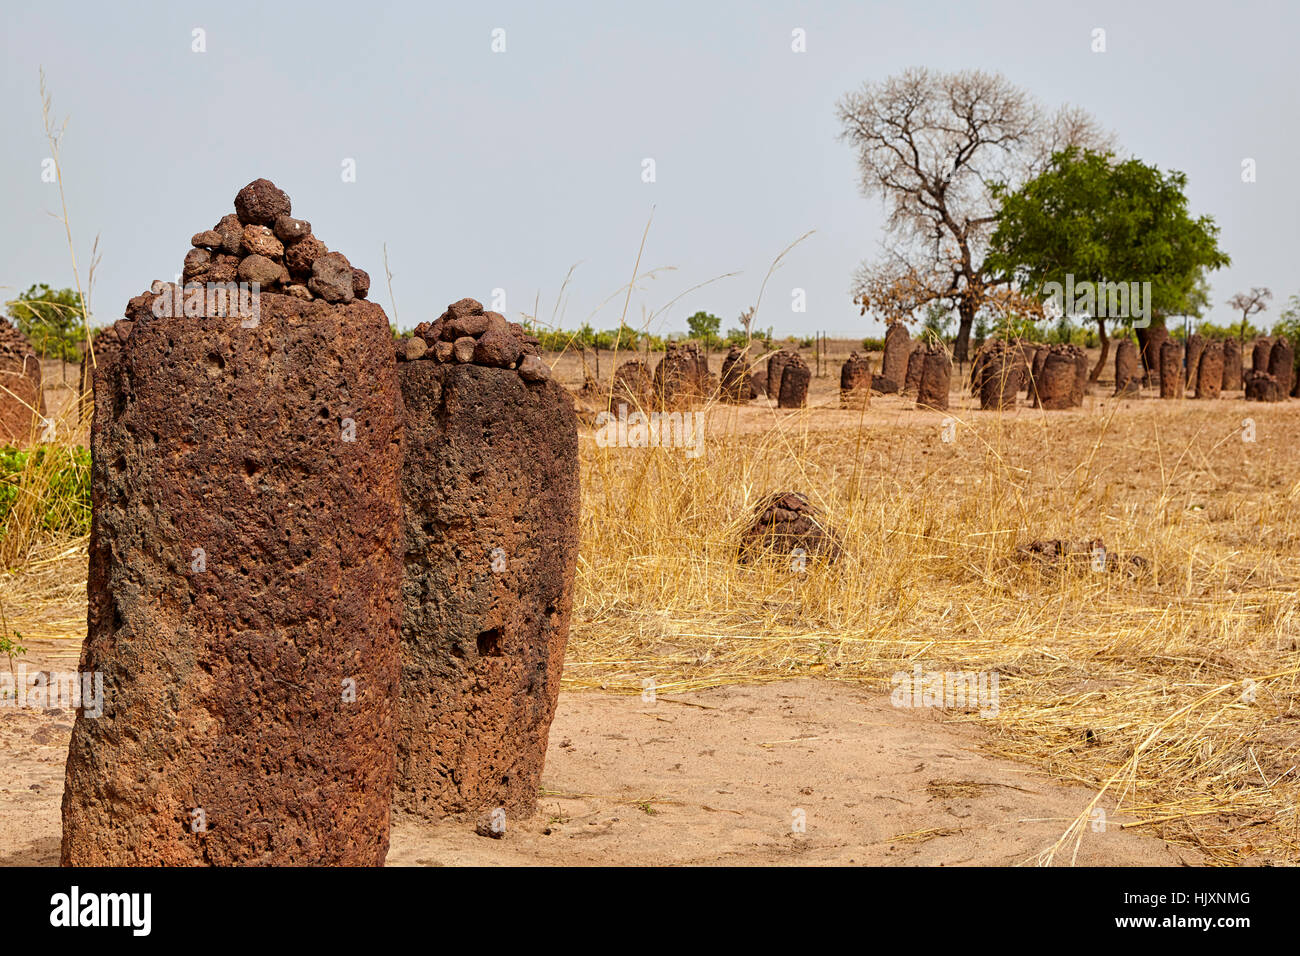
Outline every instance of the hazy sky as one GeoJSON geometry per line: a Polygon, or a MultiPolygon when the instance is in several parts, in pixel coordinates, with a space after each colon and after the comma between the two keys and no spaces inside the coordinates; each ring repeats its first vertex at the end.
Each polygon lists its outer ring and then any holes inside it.
{"type": "MultiPolygon", "coordinates": [[[[44,67],[57,118],[69,118],[61,157],[76,250],[84,272],[96,234],[102,257],[91,301],[99,323],[118,318],[128,297],[179,272],[189,238],[231,211],[235,191],[259,175],[275,180],[324,241],[373,275],[372,297],[393,315],[383,276],[382,244],[388,247],[398,323],[407,328],[466,295],[488,301],[499,287],[512,320],[540,299],[546,320],[571,265],[565,326],[576,326],[631,277],[645,224],[655,210],[640,270],[669,266],[632,297],[632,325],[699,282],[740,272],[680,299],[656,321],[655,331],[677,331],[697,308],[719,314],[726,329],[755,298],[772,258],[806,230],[817,232],[793,251],[767,287],[756,324],[785,333],[864,335],[876,330],[848,299],[851,272],[881,240],[882,203],[860,196],[853,154],[837,137],[834,103],[846,91],[913,66],[998,70],[1052,107],[1067,102],[1087,108],[1141,160],[1188,173],[1192,211],[1214,216],[1234,265],[1213,275],[1213,320],[1230,321],[1224,299],[1253,284],[1273,287],[1272,322],[1286,297],[1300,291],[1300,110],[1294,49],[1300,21],[1295,3],[898,3],[839,2],[469,3],[68,3],[3,1],[3,135],[0,139],[0,294],[8,299],[32,283],[73,284],[55,187],[40,181],[45,156],[37,72],[44,67]],[[1242,183],[1241,162],[1256,159],[1257,182],[1242,183]],[[792,312],[793,288],[806,289],[807,312],[792,312]],[[807,52],[790,49],[794,29],[806,30],[807,52]],[[205,30],[206,53],[192,52],[194,28],[205,30]],[[1097,27],[1106,30],[1106,52],[1090,50],[1097,27]],[[655,183],[641,181],[645,158],[655,160],[655,183]],[[355,160],[356,182],[343,182],[343,162],[355,160]],[[505,53],[491,50],[496,29],[504,30],[505,53]]],[[[617,325],[621,296],[592,319],[601,328],[617,325]]]]}

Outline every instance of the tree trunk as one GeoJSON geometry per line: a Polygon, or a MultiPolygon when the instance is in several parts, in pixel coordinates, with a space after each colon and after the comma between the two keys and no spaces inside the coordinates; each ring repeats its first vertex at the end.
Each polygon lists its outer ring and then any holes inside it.
{"type": "Polygon", "coordinates": [[[1106,364],[1110,345],[1105,326],[1105,318],[1095,317],[1098,329],[1100,345],[1100,357],[1089,378],[1089,382],[1096,383],[1099,379],[1100,375],[1106,364]]]}
{"type": "Polygon", "coordinates": [[[976,311],[975,304],[971,298],[963,296],[958,302],[959,322],[959,327],[954,346],[954,360],[960,363],[968,361],[968,345],[976,311]]]}

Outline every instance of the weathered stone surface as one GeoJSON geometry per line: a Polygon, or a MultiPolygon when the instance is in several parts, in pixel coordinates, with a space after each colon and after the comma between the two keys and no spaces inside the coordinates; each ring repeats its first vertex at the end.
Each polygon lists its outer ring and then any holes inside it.
{"type": "Polygon", "coordinates": [[[808,387],[811,379],[811,369],[800,355],[792,353],[790,360],[786,363],[782,371],[781,385],[778,397],[778,407],[786,409],[806,408],[808,387]]]}
{"type": "Polygon", "coordinates": [[[518,339],[505,328],[489,328],[477,341],[473,355],[476,364],[502,368],[513,368],[522,355],[522,346],[518,339]]]}
{"type": "Polygon", "coordinates": [[[1181,344],[1167,338],[1161,345],[1160,358],[1160,395],[1162,399],[1177,399],[1183,396],[1183,348],[1181,344]]]}
{"type": "Polygon", "coordinates": [[[40,360],[35,351],[24,335],[4,318],[0,316],[0,444],[26,444],[32,439],[39,436],[38,424],[45,413],[40,360]]]}
{"type": "Polygon", "coordinates": [[[1185,380],[1187,392],[1195,392],[1200,398],[1197,384],[1201,357],[1207,345],[1207,339],[1199,333],[1192,333],[1187,339],[1185,347],[1185,380]]]}
{"type": "Polygon", "coordinates": [[[1252,369],[1257,372],[1268,372],[1273,340],[1267,337],[1260,337],[1255,340],[1252,347],[1252,369]]]}
{"type": "Polygon", "coordinates": [[[1203,345],[1199,360],[1196,378],[1196,398],[1201,399],[1216,399],[1220,395],[1223,377],[1223,342],[1219,340],[1207,340],[1203,345]]]}
{"type": "Polygon", "coordinates": [[[1289,395],[1294,383],[1294,350],[1285,336],[1278,336],[1271,348],[1269,360],[1268,371],[1278,382],[1284,396],[1289,395]]]}
{"type": "Polygon", "coordinates": [[[1224,366],[1221,387],[1222,391],[1240,391],[1243,387],[1243,373],[1241,343],[1237,338],[1231,336],[1223,340],[1224,356],[1224,366]]]}
{"type": "Polygon", "coordinates": [[[1126,337],[1119,340],[1116,350],[1115,365],[1115,396],[1136,397],[1140,392],[1142,373],[1137,346],[1132,340],[1126,337]]]}
{"type": "Polygon", "coordinates": [[[307,284],[308,289],[315,295],[331,303],[346,303],[354,300],[354,279],[351,265],[343,254],[336,252],[331,252],[314,260],[312,267],[312,277],[307,284]]]}
{"type": "Polygon", "coordinates": [[[842,407],[867,407],[870,403],[870,395],[873,377],[871,363],[867,357],[851,351],[849,358],[842,365],[840,379],[840,398],[842,407]]]}
{"type": "Polygon", "coordinates": [[[793,492],[780,492],[766,496],[758,501],[753,511],[754,519],[742,534],[737,558],[741,564],[749,564],[765,556],[787,557],[799,563],[794,570],[804,570],[818,558],[832,563],[842,555],[842,546],[838,536],[827,528],[817,509],[801,494],[793,492]]]}
{"type": "MultiPolygon", "coordinates": [[[[886,333],[880,373],[876,376],[877,380],[884,380],[893,384],[894,388],[887,390],[893,393],[901,390],[906,379],[907,365],[913,346],[909,332],[904,324],[895,322],[889,326],[886,333]]],[[[879,387],[878,381],[876,391],[886,391],[879,387]]]]}
{"type": "Polygon", "coordinates": [[[92,500],[88,632],[80,668],[104,675],[104,715],[78,715],[71,739],[64,792],[62,862],[66,865],[380,865],[387,851],[394,764],[393,714],[398,685],[401,568],[400,401],[387,316],[372,303],[341,307],[264,292],[257,328],[242,328],[239,318],[154,318],[134,324],[117,360],[102,367],[92,431],[92,500]]]}
{"type": "Polygon", "coordinates": [[[284,244],[275,235],[270,228],[260,225],[248,225],[243,228],[243,244],[249,253],[274,258],[283,257],[285,250],[284,244]]]}
{"type": "Polygon", "coordinates": [[[312,277],[314,261],[328,253],[326,245],[314,236],[309,235],[290,245],[286,249],[285,260],[288,269],[293,278],[305,284],[312,277]]]}
{"type": "Polygon", "coordinates": [[[766,369],[766,393],[768,397],[779,398],[782,377],[785,367],[796,353],[785,348],[768,357],[766,369]]]}
{"type": "Polygon", "coordinates": [[[1059,410],[1076,407],[1080,398],[1077,385],[1078,373],[1077,347],[1064,344],[1055,344],[1042,351],[1042,364],[1036,382],[1038,406],[1046,410],[1059,410]]]}
{"type": "Polygon", "coordinates": [[[756,397],[752,387],[747,350],[732,346],[722,361],[720,380],[720,395],[722,402],[730,404],[745,404],[756,397]]]}
{"type": "Polygon", "coordinates": [[[917,408],[928,408],[938,410],[946,410],[949,406],[950,381],[952,364],[946,349],[939,344],[932,344],[920,350],[922,354],[920,376],[916,404],[917,408]]]}
{"type": "Polygon", "coordinates": [[[705,355],[698,345],[693,343],[668,343],[664,358],[657,364],[653,376],[652,389],[656,407],[666,409],[682,409],[689,408],[709,398],[716,393],[718,386],[716,378],[710,373],[705,355]]]}
{"type": "Polygon", "coordinates": [[[533,810],[558,691],[572,604],[578,541],[579,486],[577,424],[572,399],[554,380],[528,384],[522,371],[423,361],[398,365],[405,410],[405,465],[402,473],[405,553],[402,688],[398,712],[398,767],[395,806],[428,818],[498,807],[519,813],[533,810]]]}
{"type": "Polygon", "coordinates": [[[1244,372],[1244,387],[1245,397],[1247,401],[1281,402],[1286,396],[1276,378],[1268,373],[1251,369],[1244,372]]]}
{"type": "Polygon", "coordinates": [[[999,341],[995,343],[988,343],[977,358],[977,364],[981,365],[978,377],[981,409],[992,410],[1014,407],[1021,382],[1021,354],[1018,348],[1008,348],[1005,342],[999,341]]]}
{"type": "Polygon", "coordinates": [[[238,278],[244,282],[255,283],[264,288],[271,287],[283,282],[287,282],[289,278],[286,268],[273,260],[264,256],[253,254],[242,259],[238,268],[238,278]]]}
{"type": "Polygon", "coordinates": [[[908,356],[902,391],[906,393],[916,394],[919,390],[925,356],[925,347],[917,341],[908,356]]]}
{"type": "Polygon", "coordinates": [[[238,192],[235,198],[235,210],[240,222],[245,225],[254,224],[268,226],[272,226],[280,216],[288,216],[291,212],[291,203],[288,195],[267,179],[259,178],[246,186],[238,192]]]}
{"type": "Polygon", "coordinates": [[[644,362],[637,360],[630,360],[621,364],[615,371],[610,406],[616,408],[620,403],[628,405],[630,409],[648,409],[651,404],[653,392],[651,372],[644,362]]]}
{"type": "Polygon", "coordinates": [[[1160,382],[1161,366],[1161,351],[1164,343],[1170,339],[1167,327],[1162,323],[1154,323],[1149,326],[1135,329],[1139,341],[1140,355],[1145,370],[1144,385],[1158,386],[1160,382]]]}
{"type": "Polygon", "coordinates": [[[287,246],[310,235],[312,227],[309,221],[294,218],[286,214],[278,217],[275,221],[273,231],[276,237],[287,246]]]}

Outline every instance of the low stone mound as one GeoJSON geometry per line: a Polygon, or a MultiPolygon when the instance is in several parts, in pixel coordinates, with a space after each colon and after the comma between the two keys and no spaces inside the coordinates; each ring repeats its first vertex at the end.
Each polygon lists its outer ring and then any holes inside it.
{"type": "Polygon", "coordinates": [[[799,354],[793,354],[782,370],[781,386],[778,398],[778,408],[795,409],[806,407],[808,389],[811,378],[811,369],[799,354]]]}
{"type": "MultiPolygon", "coordinates": [[[[399,342],[396,347],[397,361],[429,360],[441,364],[471,364],[489,367],[516,369],[525,381],[540,381],[550,378],[550,370],[541,359],[538,340],[517,323],[508,322],[500,313],[485,310],[477,300],[466,298],[451,304],[437,320],[418,323],[411,338],[399,342]]],[[[594,396],[603,391],[595,381],[590,381],[594,396]]]]}
{"type": "Polygon", "coordinates": [[[25,444],[39,435],[39,423],[45,414],[42,373],[39,357],[24,335],[4,318],[0,318],[0,444],[25,444]]]}
{"type": "Polygon", "coordinates": [[[1282,402],[1287,396],[1280,383],[1275,377],[1266,372],[1257,371],[1252,369],[1244,373],[1244,387],[1245,399],[1249,401],[1270,402],[1282,402]]]}
{"type": "Polygon", "coordinates": [[[873,378],[871,362],[865,355],[859,355],[855,350],[842,365],[840,377],[840,399],[842,408],[859,408],[869,406],[873,378]]]}
{"type": "Polygon", "coordinates": [[[768,495],[759,501],[753,509],[754,519],[742,534],[738,555],[740,564],[750,564],[765,556],[787,556],[797,561],[823,559],[830,564],[841,556],[843,550],[838,536],[826,528],[816,508],[801,493],[781,492],[768,495]]]}

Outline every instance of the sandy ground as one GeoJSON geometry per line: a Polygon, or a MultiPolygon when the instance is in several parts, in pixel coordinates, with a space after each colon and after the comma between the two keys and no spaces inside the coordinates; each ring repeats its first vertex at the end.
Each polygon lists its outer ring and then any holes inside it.
{"type": "MultiPolygon", "coordinates": [[[[1055,842],[1092,796],[1083,788],[1062,786],[1023,766],[981,754],[982,730],[970,724],[941,723],[934,712],[895,709],[886,697],[849,684],[803,680],[719,688],[644,702],[642,698],[589,693],[563,695],[552,731],[539,811],[530,819],[507,820],[503,839],[475,835],[473,822],[448,821],[435,826],[407,818],[394,820],[389,865],[648,865],[713,864],[1014,865],[1024,863],[1055,842]],[[801,811],[806,832],[793,832],[801,811]]],[[[0,710],[0,865],[57,865],[64,760],[72,724],[71,711],[0,710]]],[[[1123,817],[1110,814],[1104,832],[1087,831],[1077,862],[1087,865],[1174,865],[1198,863],[1197,857],[1143,832],[1122,829],[1123,817]]]]}

